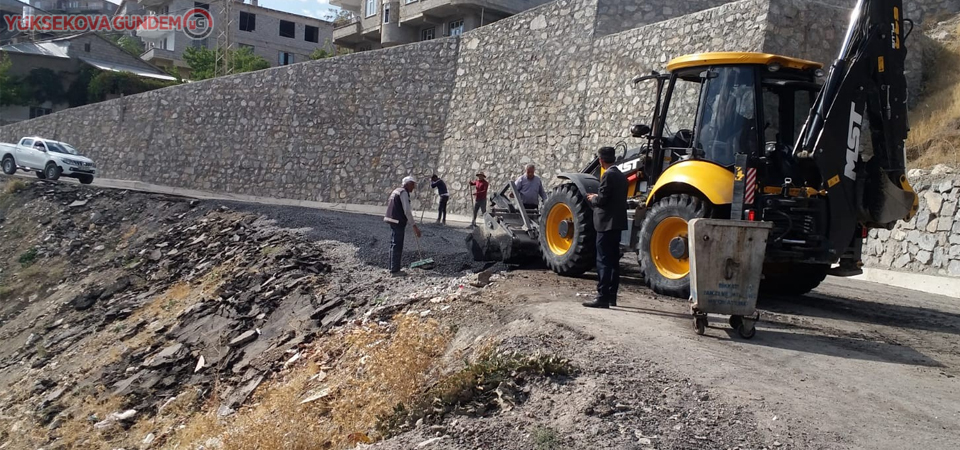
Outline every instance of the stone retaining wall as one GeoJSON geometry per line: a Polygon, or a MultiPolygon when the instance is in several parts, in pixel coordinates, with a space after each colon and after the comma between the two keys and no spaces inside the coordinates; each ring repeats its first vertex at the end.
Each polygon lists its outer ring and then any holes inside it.
{"type": "MultiPolygon", "coordinates": [[[[846,25],[846,10],[829,4],[790,0],[741,0],[653,24],[615,12],[631,3],[620,0],[559,0],[454,38],[449,38],[193,83],[74,109],[0,128],[0,141],[10,142],[24,135],[40,135],[71,142],[100,162],[102,176],[189,188],[282,198],[379,205],[403,175],[412,174],[423,180],[435,171],[445,178],[452,191],[451,212],[467,213],[471,202],[467,182],[478,169],[486,170],[495,188],[518,176],[524,163],[538,164],[548,185],[556,182],[552,174],[579,169],[598,147],[622,140],[635,145],[627,133],[630,123],[649,122],[651,94],[646,86],[635,88],[627,82],[635,75],[663,69],[670,57],[707,50],[768,51],[830,62],[846,25]],[[624,23],[611,28],[610,19],[615,13],[624,23]],[[634,26],[616,34],[608,32],[631,22],[634,26]]],[[[706,0],[667,10],[660,8],[661,17],[712,5],[706,0]]]]}
{"type": "Polygon", "coordinates": [[[917,215],[910,221],[898,223],[893,230],[871,230],[863,248],[863,260],[868,267],[960,277],[960,211],[957,204],[960,199],[960,171],[937,165],[933,171],[911,170],[908,177],[920,198],[920,208],[917,215]]]}

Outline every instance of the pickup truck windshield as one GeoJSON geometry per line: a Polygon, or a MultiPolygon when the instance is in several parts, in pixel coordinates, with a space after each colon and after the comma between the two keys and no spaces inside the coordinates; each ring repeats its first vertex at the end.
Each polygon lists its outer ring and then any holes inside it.
{"type": "Polygon", "coordinates": [[[49,151],[57,152],[58,153],[76,155],[76,150],[69,146],[47,141],[46,144],[49,151]]]}

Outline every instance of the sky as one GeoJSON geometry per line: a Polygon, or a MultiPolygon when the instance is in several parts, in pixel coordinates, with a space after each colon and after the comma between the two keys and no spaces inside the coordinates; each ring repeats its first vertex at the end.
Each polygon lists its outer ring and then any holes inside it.
{"type": "MultiPolygon", "coordinates": [[[[339,8],[330,5],[328,0],[259,0],[259,5],[268,8],[321,19],[330,18],[339,8]]],[[[107,0],[115,4],[119,4],[121,0],[107,0]]]]}

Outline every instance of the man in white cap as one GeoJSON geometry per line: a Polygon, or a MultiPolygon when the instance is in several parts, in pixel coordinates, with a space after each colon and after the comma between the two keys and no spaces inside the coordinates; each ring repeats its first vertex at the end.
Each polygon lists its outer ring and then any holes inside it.
{"type": "Polygon", "coordinates": [[[408,176],[402,179],[402,186],[394,190],[389,197],[384,221],[390,224],[391,230],[390,261],[390,273],[395,276],[401,276],[405,274],[401,270],[401,262],[406,226],[408,222],[413,224],[413,230],[418,239],[422,235],[415,221],[411,207],[409,195],[416,187],[416,180],[412,177],[408,176]]]}

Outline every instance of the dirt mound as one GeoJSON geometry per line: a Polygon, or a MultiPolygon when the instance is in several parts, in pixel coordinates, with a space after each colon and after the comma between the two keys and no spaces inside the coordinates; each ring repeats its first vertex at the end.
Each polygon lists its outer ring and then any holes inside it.
{"type": "Polygon", "coordinates": [[[236,211],[226,206],[182,198],[50,183],[4,181],[0,201],[0,248],[0,300],[0,393],[0,416],[22,418],[53,431],[91,415],[99,428],[129,428],[187,392],[199,393],[194,404],[213,398],[218,415],[231,414],[265,380],[321,332],[355,315],[355,309],[420,295],[429,297],[460,282],[453,278],[441,280],[422,273],[397,281],[358,260],[354,246],[332,241],[320,241],[276,227],[256,215],[236,211]],[[98,415],[89,410],[90,397],[101,404],[107,397],[121,400],[110,405],[117,411],[98,415]]]}

